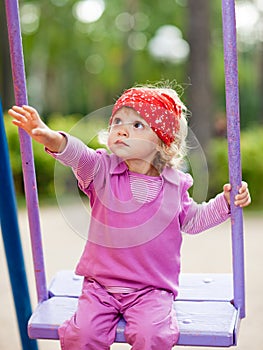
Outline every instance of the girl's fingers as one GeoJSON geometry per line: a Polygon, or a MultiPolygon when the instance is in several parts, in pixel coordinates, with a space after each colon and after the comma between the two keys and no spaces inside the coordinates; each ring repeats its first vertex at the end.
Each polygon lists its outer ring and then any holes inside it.
{"type": "Polygon", "coordinates": [[[231,185],[230,184],[226,184],[223,186],[223,190],[226,192],[230,192],[231,190],[231,185]]]}
{"type": "Polygon", "coordinates": [[[31,106],[23,105],[22,107],[24,111],[26,111],[30,116],[32,119],[37,118],[39,118],[38,112],[32,107],[31,106]]]}
{"type": "Polygon", "coordinates": [[[240,195],[241,194],[245,192],[248,192],[248,184],[244,181],[242,181],[242,184],[239,190],[240,195]]]}
{"type": "Polygon", "coordinates": [[[17,106],[13,106],[8,112],[10,115],[18,119],[22,117],[21,116],[25,117],[28,120],[33,120],[38,118],[38,114],[36,110],[33,108],[29,106],[23,106],[21,107],[17,106]]]}
{"type": "Polygon", "coordinates": [[[10,110],[11,112],[14,111],[17,113],[22,114],[26,113],[25,112],[25,110],[21,107],[17,106],[13,106],[10,110]]]}
{"type": "MultiPolygon", "coordinates": [[[[239,190],[237,195],[235,197],[235,203],[233,203],[237,206],[243,207],[247,206],[251,203],[251,199],[248,187],[248,184],[244,181],[242,181],[242,184],[239,190]]],[[[225,196],[228,202],[229,204],[230,202],[230,197],[231,185],[229,184],[225,184],[224,186],[224,190],[225,196]]]]}
{"type": "Polygon", "coordinates": [[[12,117],[21,122],[26,122],[27,120],[26,116],[23,114],[16,112],[13,110],[9,110],[9,113],[12,117]]]}
{"type": "Polygon", "coordinates": [[[237,205],[241,207],[244,207],[250,204],[251,203],[251,199],[250,194],[247,187],[245,187],[241,192],[240,194],[236,195],[235,200],[235,205],[237,205]]]}
{"type": "Polygon", "coordinates": [[[236,197],[235,200],[235,205],[243,205],[248,202],[249,199],[247,195],[246,197],[240,197],[242,198],[236,197]]]}
{"type": "Polygon", "coordinates": [[[11,121],[13,122],[12,123],[16,126],[21,127],[22,123],[19,121],[15,119],[11,121]]]}
{"type": "Polygon", "coordinates": [[[36,108],[35,110],[33,107],[27,105],[23,105],[22,108],[27,111],[31,113],[36,113],[37,114],[36,108]]]}

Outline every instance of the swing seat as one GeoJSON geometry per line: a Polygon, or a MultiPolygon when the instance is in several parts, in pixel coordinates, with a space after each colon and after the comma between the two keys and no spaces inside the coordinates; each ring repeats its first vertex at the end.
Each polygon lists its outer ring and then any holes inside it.
{"type": "MultiPolygon", "coordinates": [[[[227,347],[235,345],[240,321],[239,312],[232,303],[233,295],[233,279],[232,274],[182,274],[180,278],[180,287],[179,294],[174,304],[177,316],[180,334],[178,345],[207,346],[227,347]]],[[[28,334],[30,338],[37,339],[58,339],[58,328],[62,323],[73,315],[77,307],[78,297],[81,292],[82,282],[83,278],[74,274],[72,271],[64,270],[57,273],[51,282],[49,290],[49,299],[39,303],[31,317],[28,324],[28,334]]],[[[121,319],[118,324],[116,335],[115,342],[126,343],[124,334],[125,324],[124,319],[121,319]]]]}

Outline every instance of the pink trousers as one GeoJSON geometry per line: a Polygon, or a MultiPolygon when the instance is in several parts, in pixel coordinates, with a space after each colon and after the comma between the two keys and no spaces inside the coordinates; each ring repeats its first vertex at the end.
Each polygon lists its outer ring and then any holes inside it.
{"type": "Polygon", "coordinates": [[[74,316],[59,327],[59,335],[62,350],[109,350],[112,343],[114,342],[117,324],[122,314],[126,321],[125,334],[126,341],[132,346],[131,350],[171,350],[176,343],[178,339],[179,334],[175,312],[173,305],[173,294],[167,291],[157,289],[149,288],[126,294],[113,294],[109,293],[100,285],[94,281],[89,281],[85,280],[83,286],[82,294],[79,299],[78,308],[74,316]]]}

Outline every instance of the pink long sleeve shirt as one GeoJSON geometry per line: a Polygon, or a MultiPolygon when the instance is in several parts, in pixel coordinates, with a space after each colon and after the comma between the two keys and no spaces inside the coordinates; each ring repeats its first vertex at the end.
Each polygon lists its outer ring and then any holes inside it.
{"type": "MultiPolygon", "coordinates": [[[[222,193],[207,203],[198,204],[188,195],[188,189],[193,185],[192,176],[166,166],[161,175],[161,186],[155,198],[145,203],[137,202],[132,193],[130,183],[129,170],[125,162],[113,154],[109,155],[105,150],[94,151],[72,136],[67,135],[68,142],[64,152],[52,155],[63,164],[71,167],[77,179],[80,189],[90,198],[91,216],[88,238],[83,252],[76,269],[76,273],[95,280],[102,285],[108,288],[118,288],[139,289],[150,286],[171,291],[176,298],[178,291],[178,281],[180,270],[180,254],[182,239],[182,232],[195,234],[221,223],[229,217],[229,207],[222,193]]],[[[148,177],[142,174],[142,179],[148,177]]]]}

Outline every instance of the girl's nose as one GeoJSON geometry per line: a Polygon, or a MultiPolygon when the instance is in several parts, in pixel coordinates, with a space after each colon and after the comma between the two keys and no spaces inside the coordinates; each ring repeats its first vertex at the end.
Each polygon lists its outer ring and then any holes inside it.
{"type": "Polygon", "coordinates": [[[119,135],[117,136],[126,136],[126,138],[129,134],[126,126],[124,125],[120,125],[122,126],[119,126],[117,134],[119,135]]]}

